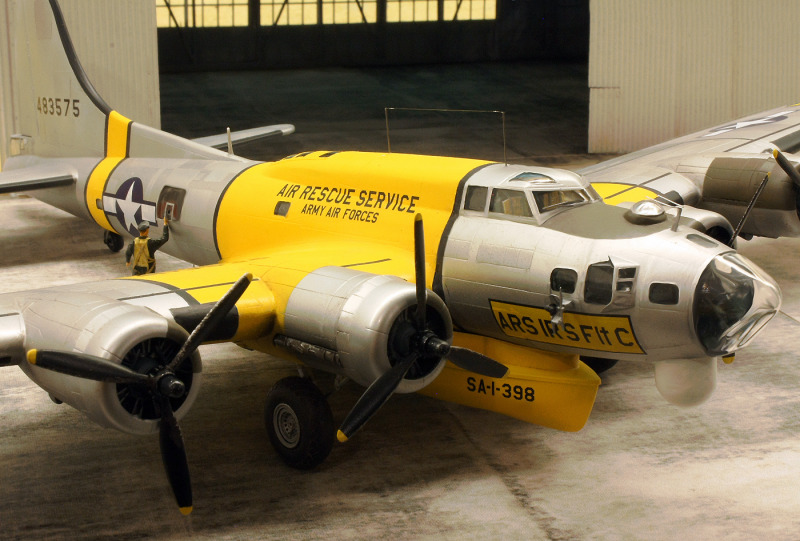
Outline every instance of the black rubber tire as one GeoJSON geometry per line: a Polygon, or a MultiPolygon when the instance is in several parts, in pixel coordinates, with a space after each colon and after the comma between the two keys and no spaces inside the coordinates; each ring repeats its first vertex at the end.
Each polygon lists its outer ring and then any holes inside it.
{"type": "Polygon", "coordinates": [[[119,235],[115,233],[108,231],[104,231],[104,244],[108,247],[110,251],[116,253],[120,251],[124,246],[124,239],[119,235]]]}
{"type": "Polygon", "coordinates": [[[598,374],[599,374],[608,370],[617,364],[618,360],[593,357],[584,357],[582,356],[580,360],[588,366],[598,374]]]}
{"type": "Polygon", "coordinates": [[[314,468],[325,460],[332,449],[335,433],[332,413],[326,398],[309,379],[298,377],[288,377],[278,381],[268,394],[265,409],[265,425],[271,444],[286,463],[293,468],[306,470],[314,468]]]}

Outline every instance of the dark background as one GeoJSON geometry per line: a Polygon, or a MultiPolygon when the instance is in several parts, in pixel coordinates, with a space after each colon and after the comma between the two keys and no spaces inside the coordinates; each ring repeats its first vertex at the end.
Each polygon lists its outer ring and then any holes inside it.
{"type": "Polygon", "coordinates": [[[258,10],[251,9],[250,26],[227,28],[158,28],[159,60],[162,72],[284,68],[382,66],[418,64],[527,60],[584,62],[588,60],[589,22],[589,0],[497,0],[497,20],[479,21],[440,21],[434,22],[277,26],[261,26],[256,19],[258,10]]]}

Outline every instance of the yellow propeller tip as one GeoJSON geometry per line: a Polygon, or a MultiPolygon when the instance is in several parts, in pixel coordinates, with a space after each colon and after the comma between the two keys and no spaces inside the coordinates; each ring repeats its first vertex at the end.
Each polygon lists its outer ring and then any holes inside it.
{"type": "Polygon", "coordinates": [[[349,438],[340,430],[337,433],[337,440],[342,443],[343,443],[347,442],[349,438]]]}
{"type": "Polygon", "coordinates": [[[27,359],[29,363],[35,365],[36,363],[37,350],[36,349],[32,349],[27,352],[27,359]]]}
{"type": "Polygon", "coordinates": [[[422,219],[422,215],[419,213],[418,212],[415,216],[415,222],[417,221],[421,221],[422,219]]]}
{"type": "Polygon", "coordinates": [[[247,272],[245,276],[246,276],[248,281],[252,281],[253,279],[253,274],[251,272],[247,272]]]}
{"type": "Polygon", "coordinates": [[[181,507],[179,508],[182,515],[187,516],[193,511],[193,507],[191,506],[187,506],[189,507],[181,507]]]}
{"type": "Polygon", "coordinates": [[[779,151],[777,149],[773,149],[773,155],[776,159],[777,158],[779,151]]]}

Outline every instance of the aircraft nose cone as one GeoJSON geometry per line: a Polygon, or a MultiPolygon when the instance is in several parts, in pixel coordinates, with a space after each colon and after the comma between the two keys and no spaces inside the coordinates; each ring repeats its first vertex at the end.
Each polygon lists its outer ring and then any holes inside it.
{"type": "Polygon", "coordinates": [[[695,330],[700,341],[709,354],[714,356],[732,353],[752,340],[779,309],[781,304],[781,292],[774,280],[756,265],[739,254],[730,253],[717,256],[707,265],[696,286],[693,304],[693,313],[695,330]]]}

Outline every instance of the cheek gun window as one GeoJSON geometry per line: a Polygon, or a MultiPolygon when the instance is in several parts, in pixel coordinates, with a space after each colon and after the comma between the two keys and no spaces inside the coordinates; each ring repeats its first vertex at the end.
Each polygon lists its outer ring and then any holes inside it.
{"type": "Polygon", "coordinates": [[[608,261],[590,265],[587,271],[584,298],[587,303],[602,305],[606,305],[611,302],[613,295],[614,268],[612,262],[608,261]]]}
{"type": "Polygon", "coordinates": [[[555,268],[551,274],[550,281],[550,286],[551,290],[570,294],[574,293],[577,282],[577,272],[571,269],[559,268],[555,268]]]}
{"type": "Polygon", "coordinates": [[[650,285],[649,296],[649,301],[655,304],[668,305],[676,305],[679,301],[679,290],[678,285],[666,283],[654,283],[650,285]]]}
{"type": "Polygon", "coordinates": [[[532,217],[532,213],[524,191],[503,189],[493,190],[490,208],[490,212],[513,216],[526,217],[532,217]]]}

